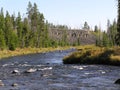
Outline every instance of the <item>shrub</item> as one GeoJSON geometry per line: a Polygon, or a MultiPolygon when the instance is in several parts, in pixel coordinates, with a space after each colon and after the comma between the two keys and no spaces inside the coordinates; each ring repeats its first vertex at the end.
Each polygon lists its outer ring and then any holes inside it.
{"type": "Polygon", "coordinates": [[[119,54],[117,50],[120,50],[118,49],[104,49],[106,48],[102,49],[100,48],[95,50],[90,49],[92,50],[88,49],[90,50],[85,50],[85,49],[81,51],[75,52],[64,58],[63,61],[64,64],[98,64],[113,65],[118,65],[116,66],[120,65],[120,52],[119,54]]]}

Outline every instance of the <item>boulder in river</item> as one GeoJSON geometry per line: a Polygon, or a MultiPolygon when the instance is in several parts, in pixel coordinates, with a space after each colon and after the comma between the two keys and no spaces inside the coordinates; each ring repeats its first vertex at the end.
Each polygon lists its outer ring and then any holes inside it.
{"type": "Polygon", "coordinates": [[[37,71],[37,69],[30,68],[30,70],[29,68],[26,72],[25,70],[25,73],[32,73],[37,71]]]}
{"type": "Polygon", "coordinates": [[[120,84],[120,79],[119,79],[115,81],[115,84],[120,84]]]}
{"type": "Polygon", "coordinates": [[[12,85],[13,87],[17,87],[19,85],[17,83],[13,83],[12,85]]]}
{"type": "Polygon", "coordinates": [[[14,70],[13,69],[12,74],[20,73],[18,70],[14,70]]]}
{"type": "Polygon", "coordinates": [[[4,82],[3,84],[2,80],[0,80],[0,86],[4,86],[4,82]]]}

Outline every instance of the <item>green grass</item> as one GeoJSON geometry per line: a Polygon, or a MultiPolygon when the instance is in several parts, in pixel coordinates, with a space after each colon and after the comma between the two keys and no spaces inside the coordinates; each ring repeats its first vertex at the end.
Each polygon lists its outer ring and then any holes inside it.
{"type": "Polygon", "coordinates": [[[111,65],[115,65],[120,66],[120,47],[114,48],[105,48],[97,47],[93,45],[89,46],[83,46],[77,47],[78,51],[74,52],[73,53],[69,55],[64,57],[63,59],[63,63],[66,64],[100,64],[111,65]]]}

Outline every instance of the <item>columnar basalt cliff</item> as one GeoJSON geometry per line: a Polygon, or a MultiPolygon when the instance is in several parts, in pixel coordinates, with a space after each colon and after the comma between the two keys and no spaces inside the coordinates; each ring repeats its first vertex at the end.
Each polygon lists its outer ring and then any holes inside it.
{"type": "Polygon", "coordinates": [[[89,44],[95,44],[96,40],[96,36],[91,32],[93,31],[85,30],[76,30],[78,29],[74,30],[76,29],[68,30],[64,30],[60,29],[62,30],[58,29],[49,29],[49,37],[53,40],[58,41],[62,41],[63,40],[70,44],[74,45],[74,44],[78,43],[82,45],[89,44]]]}

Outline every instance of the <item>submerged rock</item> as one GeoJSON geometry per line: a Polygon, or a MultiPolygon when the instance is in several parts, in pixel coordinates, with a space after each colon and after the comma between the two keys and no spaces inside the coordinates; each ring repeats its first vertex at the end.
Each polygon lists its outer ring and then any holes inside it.
{"type": "Polygon", "coordinates": [[[104,74],[107,73],[103,71],[100,73],[104,74]]]}
{"type": "Polygon", "coordinates": [[[84,68],[80,66],[73,66],[73,68],[81,70],[85,69],[84,68]]]}
{"type": "Polygon", "coordinates": [[[120,84],[120,79],[119,79],[115,81],[115,84],[120,84]]]}
{"type": "Polygon", "coordinates": [[[41,71],[48,70],[52,70],[54,68],[50,67],[44,67],[46,68],[41,68],[37,70],[43,70],[41,71]]]}

